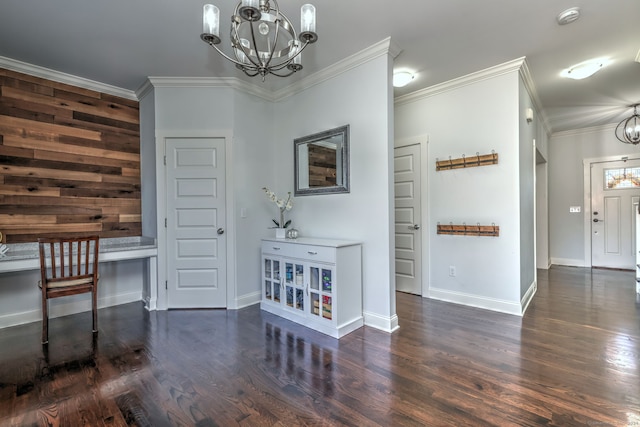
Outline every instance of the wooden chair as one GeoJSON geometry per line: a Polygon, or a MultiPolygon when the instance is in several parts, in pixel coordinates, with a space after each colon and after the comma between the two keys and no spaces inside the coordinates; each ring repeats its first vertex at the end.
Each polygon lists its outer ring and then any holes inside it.
{"type": "Polygon", "coordinates": [[[97,286],[99,277],[98,272],[99,237],[95,236],[74,238],[38,238],[41,273],[41,279],[38,284],[42,291],[42,313],[43,317],[42,344],[48,344],[48,299],[90,292],[92,293],[93,334],[97,334],[97,286]]]}

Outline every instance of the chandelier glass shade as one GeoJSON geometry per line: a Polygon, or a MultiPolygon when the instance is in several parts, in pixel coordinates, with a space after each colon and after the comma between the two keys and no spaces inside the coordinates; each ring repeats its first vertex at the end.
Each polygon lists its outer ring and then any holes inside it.
{"type": "Polygon", "coordinates": [[[237,5],[231,19],[230,40],[232,55],[225,54],[217,45],[221,43],[220,32],[220,10],[212,4],[204,4],[203,17],[203,29],[201,39],[250,77],[261,76],[263,81],[269,73],[279,77],[287,77],[303,68],[301,54],[307,45],[317,42],[315,6],[308,4],[301,6],[301,31],[298,35],[290,20],[280,11],[276,0],[241,0],[237,5]]]}
{"type": "Polygon", "coordinates": [[[637,111],[638,105],[634,105],[634,114],[628,118],[621,121],[617,126],[615,130],[615,135],[617,139],[624,143],[636,145],[640,143],[640,116],[637,111]]]}

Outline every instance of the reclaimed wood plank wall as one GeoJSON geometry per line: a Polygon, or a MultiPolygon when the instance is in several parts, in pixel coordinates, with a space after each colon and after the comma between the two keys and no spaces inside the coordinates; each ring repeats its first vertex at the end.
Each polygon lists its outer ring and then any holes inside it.
{"type": "Polygon", "coordinates": [[[5,243],[31,242],[42,236],[98,234],[102,237],[141,236],[141,220],[139,102],[7,70],[0,68],[0,231],[5,235],[5,243]]]}

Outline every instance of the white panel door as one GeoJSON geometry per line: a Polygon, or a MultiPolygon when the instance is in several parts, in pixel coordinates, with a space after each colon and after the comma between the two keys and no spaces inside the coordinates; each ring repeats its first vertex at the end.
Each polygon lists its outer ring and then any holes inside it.
{"type": "Polygon", "coordinates": [[[624,182],[632,183],[631,169],[640,167],[640,160],[628,160],[611,162],[595,163],[591,165],[591,225],[592,247],[592,266],[599,267],[629,269],[635,269],[635,214],[634,201],[637,205],[640,194],[640,188],[636,187],[607,188],[605,171],[616,171],[617,174],[610,172],[624,182]]]}
{"type": "Polygon", "coordinates": [[[395,221],[395,257],[396,279],[396,290],[419,295],[422,295],[422,266],[421,253],[422,249],[420,228],[421,210],[420,157],[420,145],[412,145],[404,147],[396,148],[394,152],[395,221]]]}
{"type": "Polygon", "coordinates": [[[167,138],[166,141],[167,187],[167,291],[169,308],[226,308],[226,236],[224,232],[225,216],[225,142],[223,138],[167,138]]]}

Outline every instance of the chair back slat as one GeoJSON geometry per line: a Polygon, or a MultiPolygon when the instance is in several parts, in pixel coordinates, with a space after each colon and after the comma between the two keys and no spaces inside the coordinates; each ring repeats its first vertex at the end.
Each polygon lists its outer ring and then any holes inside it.
{"type": "Polygon", "coordinates": [[[78,238],[42,238],[38,239],[43,283],[53,280],[65,280],[79,276],[88,276],[97,275],[99,244],[99,240],[98,235],[78,238]]]}

